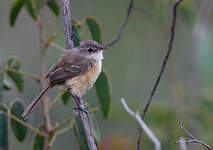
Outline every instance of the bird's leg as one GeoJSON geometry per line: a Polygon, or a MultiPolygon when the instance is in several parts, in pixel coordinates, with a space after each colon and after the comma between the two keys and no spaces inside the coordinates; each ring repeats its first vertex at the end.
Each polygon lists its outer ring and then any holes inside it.
{"type": "Polygon", "coordinates": [[[88,110],[87,107],[86,107],[82,104],[81,103],[79,99],[80,99],[78,96],[74,95],[71,93],[70,93],[74,100],[75,100],[76,104],[75,109],[74,107],[75,111],[81,110],[85,112],[87,114],[88,114],[88,110]]]}

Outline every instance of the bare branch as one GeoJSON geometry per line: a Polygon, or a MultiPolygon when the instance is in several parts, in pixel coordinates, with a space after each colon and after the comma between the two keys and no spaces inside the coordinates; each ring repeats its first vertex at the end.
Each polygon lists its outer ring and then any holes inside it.
{"type": "MultiPolygon", "coordinates": [[[[151,91],[150,96],[144,108],[144,110],[142,116],[141,116],[143,120],[144,120],[146,113],[150,105],[152,98],[153,97],[158,86],[165,69],[167,63],[171,52],[173,47],[173,45],[175,34],[176,21],[177,15],[177,9],[178,5],[182,2],[182,0],[178,0],[174,3],[173,8],[173,18],[171,27],[170,38],[168,46],[168,49],[163,61],[161,68],[154,85],[153,89],[151,91]]],[[[136,150],[139,150],[140,144],[142,134],[142,130],[140,127],[139,132],[138,139],[137,141],[136,150]]]]}
{"type": "MultiPolygon", "coordinates": [[[[67,49],[71,49],[73,46],[72,33],[70,12],[70,8],[69,0],[62,0],[63,13],[64,21],[64,27],[66,38],[66,47],[67,49]]],[[[95,143],[94,136],[93,138],[92,132],[89,121],[88,114],[85,112],[79,109],[78,111],[79,113],[82,125],[87,139],[89,149],[92,150],[97,150],[97,147],[95,143]]],[[[78,97],[73,97],[75,100],[77,107],[80,103],[80,105],[84,106],[83,101],[83,99],[81,98],[75,99],[78,97]]],[[[73,96],[72,93],[71,95],[73,96]]]]}
{"type": "Polygon", "coordinates": [[[187,143],[197,143],[205,147],[209,150],[213,150],[213,147],[210,146],[202,141],[201,141],[197,139],[187,130],[183,127],[181,121],[180,123],[180,127],[184,133],[185,133],[188,138],[190,138],[190,140],[185,140],[187,141],[183,140],[180,140],[175,142],[176,144],[179,143],[184,143],[182,142],[187,143]]]}
{"type": "MultiPolygon", "coordinates": [[[[46,86],[45,77],[46,72],[45,71],[45,37],[45,26],[46,8],[46,0],[42,0],[42,4],[40,13],[38,21],[39,32],[40,38],[40,90],[42,91],[45,87],[46,86]]],[[[48,101],[46,97],[44,97],[43,100],[43,113],[45,121],[45,127],[47,136],[51,131],[52,127],[51,126],[51,122],[49,114],[49,108],[48,101]]],[[[44,149],[47,150],[48,150],[48,144],[47,146],[48,138],[46,135],[45,140],[44,149]]]]}
{"type": "Polygon", "coordinates": [[[63,13],[64,19],[64,27],[66,38],[66,47],[67,49],[71,49],[73,46],[73,40],[72,31],[71,22],[70,9],[70,5],[69,0],[62,0],[63,13]]]}
{"type": "MultiPolygon", "coordinates": [[[[90,150],[97,150],[97,145],[96,147],[95,141],[93,136],[92,131],[89,120],[88,114],[84,111],[80,109],[78,109],[78,112],[80,116],[81,122],[85,133],[86,139],[87,137],[88,146],[90,150]]],[[[81,98],[75,96],[70,93],[74,99],[77,107],[80,107],[80,105],[84,107],[85,107],[83,103],[84,100],[81,98]]]]}
{"type": "Polygon", "coordinates": [[[192,139],[195,139],[193,135],[184,128],[181,122],[178,124],[180,124],[180,128],[186,133],[186,136],[192,139]]]}
{"type": "Polygon", "coordinates": [[[130,109],[123,98],[122,97],[121,102],[123,105],[123,106],[127,113],[128,113],[134,118],[137,120],[140,126],[145,132],[155,145],[155,150],[161,150],[161,144],[159,140],[158,139],[154,134],[144,122],[141,118],[139,112],[134,112],[130,110],[130,109]]]}
{"type": "Polygon", "coordinates": [[[117,41],[121,38],[124,28],[125,27],[127,23],[133,7],[134,0],[130,0],[129,6],[126,11],[126,15],[123,21],[119,30],[118,34],[115,39],[114,39],[110,42],[107,44],[103,46],[105,47],[110,47],[116,43],[117,43],[117,41]]]}

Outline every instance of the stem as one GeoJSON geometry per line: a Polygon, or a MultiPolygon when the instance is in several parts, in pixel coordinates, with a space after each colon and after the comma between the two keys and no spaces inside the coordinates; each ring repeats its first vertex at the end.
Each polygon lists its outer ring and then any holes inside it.
{"type": "Polygon", "coordinates": [[[75,114],[73,115],[69,118],[66,120],[62,122],[54,128],[56,129],[54,130],[58,130],[59,129],[65,125],[70,122],[74,119],[76,115],[75,114]]]}
{"type": "MultiPolygon", "coordinates": [[[[59,124],[54,128],[54,130],[58,130],[59,129],[68,123],[72,121],[77,114],[75,114],[73,115],[69,118],[65,120],[59,124]]],[[[90,109],[89,108],[88,113],[91,113],[99,109],[96,107],[95,107],[90,109]]]]}
{"type": "Polygon", "coordinates": [[[51,108],[55,105],[58,100],[60,100],[60,97],[67,91],[61,91],[55,98],[55,100],[54,98],[50,104],[49,102],[49,108],[51,108]]]}
{"type": "MultiPolygon", "coordinates": [[[[170,55],[173,47],[173,44],[175,36],[176,19],[177,17],[177,9],[178,5],[182,2],[182,0],[178,0],[174,3],[173,7],[173,11],[172,24],[170,30],[170,38],[169,40],[167,52],[164,58],[162,65],[160,69],[160,71],[154,84],[154,86],[152,90],[151,91],[150,96],[144,108],[143,114],[141,116],[142,120],[144,120],[146,113],[151,103],[153,97],[158,86],[162,76],[165,70],[165,68],[166,66],[170,55]]],[[[141,139],[142,135],[142,130],[143,129],[139,128],[139,132],[137,141],[136,150],[139,150],[140,146],[141,139]]]]}
{"type": "Polygon", "coordinates": [[[40,80],[39,76],[34,75],[30,73],[18,70],[12,68],[8,66],[6,66],[5,69],[5,71],[9,71],[20,74],[20,75],[24,75],[25,76],[33,79],[37,81],[38,82],[40,82],[40,80]]]}
{"type": "Polygon", "coordinates": [[[5,113],[7,112],[0,111],[1,112],[7,115],[13,119],[14,120],[21,124],[29,129],[30,129],[41,136],[44,136],[43,133],[41,133],[38,129],[23,121],[18,118],[10,113],[11,112],[5,113]]]}
{"type": "Polygon", "coordinates": [[[50,148],[51,147],[55,141],[57,136],[65,133],[69,131],[69,130],[74,128],[74,122],[73,124],[69,126],[58,131],[57,130],[54,136],[50,142],[49,143],[50,148]]]}
{"type": "Polygon", "coordinates": [[[179,143],[197,143],[205,147],[209,150],[213,150],[213,147],[212,147],[209,145],[205,143],[204,142],[197,139],[186,129],[184,128],[181,122],[180,123],[180,129],[185,133],[188,138],[190,138],[190,140],[180,140],[175,142],[176,144],[179,143]]]}
{"type": "MultiPolygon", "coordinates": [[[[40,86],[41,92],[45,87],[45,40],[44,42],[45,34],[44,28],[45,26],[46,5],[46,0],[44,0],[42,1],[41,12],[39,18],[38,23],[40,38],[40,69],[41,67],[40,76],[40,86]]],[[[51,123],[49,115],[49,108],[48,101],[44,96],[43,101],[43,113],[45,121],[45,132],[46,132],[44,148],[46,150],[50,149],[50,147],[48,145],[48,136],[51,132],[51,123]]]]}

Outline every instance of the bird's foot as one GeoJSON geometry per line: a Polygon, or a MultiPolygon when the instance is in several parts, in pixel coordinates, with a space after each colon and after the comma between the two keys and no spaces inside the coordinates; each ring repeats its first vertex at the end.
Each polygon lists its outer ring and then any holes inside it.
{"type": "Polygon", "coordinates": [[[79,106],[75,106],[74,109],[77,113],[79,110],[83,111],[87,114],[88,114],[88,110],[87,107],[86,107],[83,105],[77,105],[79,106]]]}

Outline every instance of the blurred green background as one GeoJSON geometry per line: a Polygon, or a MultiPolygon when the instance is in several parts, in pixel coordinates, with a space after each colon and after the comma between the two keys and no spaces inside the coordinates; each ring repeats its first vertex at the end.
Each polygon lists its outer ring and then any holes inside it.
{"type": "MultiPolygon", "coordinates": [[[[182,121],[185,127],[190,129],[194,136],[210,144],[213,144],[213,134],[212,130],[213,120],[213,49],[213,0],[185,0],[179,7],[174,47],[165,72],[147,114],[145,121],[162,143],[163,149],[170,149],[174,150],[179,149],[179,145],[173,143],[185,134],[179,128],[178,121],[182,121]]],[[[103,119],[100,109],[95,112],[101,132],[101,142],[104,150],[130,150],[135,149],[138,127],[137,122],[125,112],[120,102],[120,98],[124,97],[132,110],[139,110],[141,113],[147,100],[161,66],[163,58],[167,49],[168,43],[171,20],[173,0],[135,0],[134,8],[121,40],[114,46],[105,52],[104,57],[103,65],[109,76],[111,81],[113,100],[112,108],[110,116],[107,120],[103,119]]],[[[0,3],[0,49],[1,51],[0,60],[3,61],[11,55],[16,55],[22,62],[22,70],[38,75],[40,72],[39,63],[39,33],[36,22],[32,20],[25,9],[21,11],[14,27],[10,27],[8,19],[11,4],[12,0],[2,1],[0,3]]],[[[100,23],[102,28],[102,37],[105,44],[114,38],[117,33],[129,2],[125,0],[71,0],[71,16],[76,20],[83,20],[86,16],[91,15],[95,16],[100,23]]],[[[21,99],[27,105],[39,92],[39,87],[37,83],[31,79],[24,77],[25,88],[23,93],[19,93],[15,87],[9,92],[4,93],[4,97],[3,102],[8,105],[15,98],[21,99]]],[[[65,106],[59,101],[51,110],[51,121],[53,125],[66,119],[73,113],[73,103],[70,99],[69,105],[65,106]]],[[[67,133],[58,137],[52,148],[54,150],[65,149],[77,149],[77,143],[72,130],[67,133]]],[[[24,143],[19,143],[12,134],[9,134],[10,144],[10,150],[29,150],[32,146],[34,135],[30,130],[24,143]]],[[[47,8],[47,16],[46,18],[47,28],[50,21],[54,23],[54,31],[59,31],[63,29],[63,16],[55,17],[47,8]]],[[[47,70],[60,58],[61,52],[51,46],[47,52],[47,59],[46,66],[47,70]]],[[[40,106],[32,115],[32,119],[28,120],[33,126],[38,127],[43,121],[43,116],[40,106]]],[[[94,88],[85,95],[85,100],[92,106],[99,106],[94,88]]],[[[142,148],[146,150],[155,148],[148,138],[144,134],[142,144],[142,148]]],[[[81,40],[92,39],[86,26],[81,29],[81,40]]],[[[64,33],[54,41],[58,44],[65,48],[64,33]]],[[[189,144],[187,149],[198,150],[203,148],[196,144],[189,144]]],[[[57,95],[58,88],[54,88],[48,95],[53,98],[57,95]]],[[[49,33],[48,28],[46,32],[49,33]]]]}

